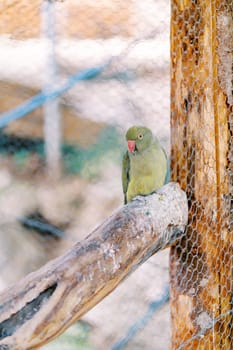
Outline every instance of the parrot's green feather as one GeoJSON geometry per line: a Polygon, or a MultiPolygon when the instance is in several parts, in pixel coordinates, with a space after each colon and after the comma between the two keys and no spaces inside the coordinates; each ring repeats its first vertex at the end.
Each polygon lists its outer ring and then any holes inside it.
{"type": "Polygon", "coordinates": [[[126,141],[130,140],[135,141],[135,151],[131,153],[128,150],[123,157],[122,176],[122,181],[125,204],[138,195],[147,195],[154,192],[164,184],[167,172],[167,163],[168,163],[166,154],[164,150],[157,139],[148,128],[139,126],[134,126],[127,131],[126,136],[126,141]]]}
{"type": "Polygon", "coordinates": [[[130,161],[128,153],[128,151],[124,154],[122,164],[122,182],[124,197],[124,204],[128,203],[127,202],[127,192],[129,180],[129,179],[130,161]]]}

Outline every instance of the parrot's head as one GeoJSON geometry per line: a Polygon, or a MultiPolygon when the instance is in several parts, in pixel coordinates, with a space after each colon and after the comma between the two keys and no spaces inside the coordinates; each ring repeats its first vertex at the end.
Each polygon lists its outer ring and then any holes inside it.
{"type": "Polygon", "coordinates": [[[153,135],[150,129],[147,128],[143,126],[134,126],[130,128],[129,128],[126,134],[126,138],[129,152],[134,154],[138,152],[138,153],[142,152],[148,148],[151,144],[153,140],[153,135]]]}

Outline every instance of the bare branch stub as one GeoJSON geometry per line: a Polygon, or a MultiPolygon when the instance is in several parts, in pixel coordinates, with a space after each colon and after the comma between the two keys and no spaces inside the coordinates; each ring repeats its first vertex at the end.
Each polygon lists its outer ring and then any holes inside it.
{"type": "Polygon", "coordinates": [[[185,194],[176,183],[171,183],[161,188],[156,194],[145,197],[138,197],[127,205],[121,208],[96,229],[83,241],[74,245],[66,254],[51,261],[40,269],[30,274],[0,295],[0,349],[36,349],[56,337],[74,322],[111,292],[128,274],[134,270],[154,253],[175,243],[183,233],[187,220],[187,200],[185,194]]]}

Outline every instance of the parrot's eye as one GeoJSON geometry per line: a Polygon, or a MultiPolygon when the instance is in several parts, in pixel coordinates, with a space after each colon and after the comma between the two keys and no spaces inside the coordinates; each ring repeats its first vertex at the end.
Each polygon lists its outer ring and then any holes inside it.
{"type": "Polygon", "coordinates": [[[138,139],[141,139],[139,140],[143,139],[143,134],[141,133],[138,134],[138,139]]]}

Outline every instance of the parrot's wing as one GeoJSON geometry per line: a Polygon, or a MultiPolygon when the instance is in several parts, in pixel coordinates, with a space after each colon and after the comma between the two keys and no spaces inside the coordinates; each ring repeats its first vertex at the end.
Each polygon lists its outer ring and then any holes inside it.
{"type": "Polygon", "coordinates": [[[129,159],[128,151],[124,154],[122,164],[122,182],[124,197],[124,204],[128,203],[127,202],[127,192],[129,181],[130,162],[130,157],[129,159]]]}
{"type": "Polygon", "coordinates": [[[169,183],[170,179],[170,174],[171,176],[170,171],[170,159],[168,157],[166,152],[164,148],[162,146],[162,149],[165,155],[167,163],[166,178],[165,176],[164,184],[165,184],[169,183]]]}

